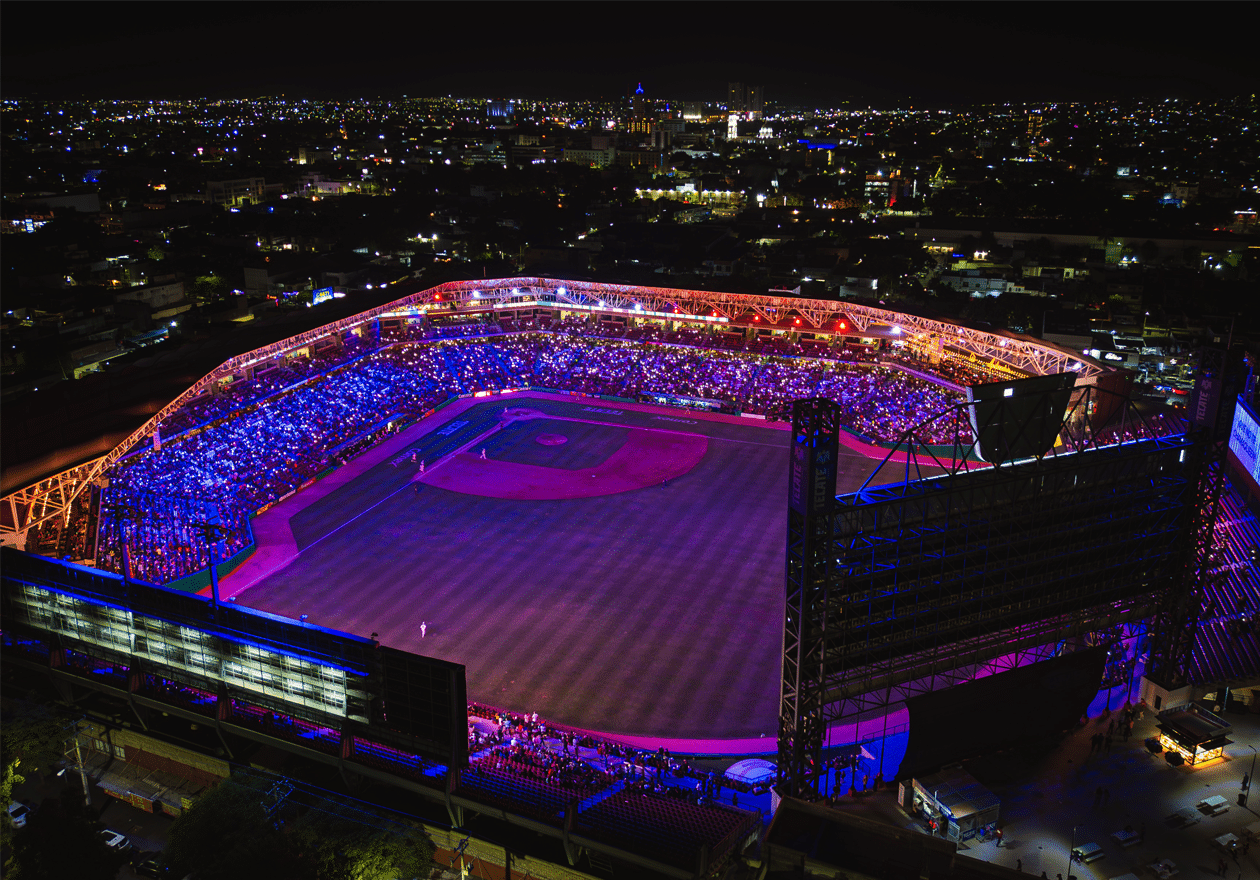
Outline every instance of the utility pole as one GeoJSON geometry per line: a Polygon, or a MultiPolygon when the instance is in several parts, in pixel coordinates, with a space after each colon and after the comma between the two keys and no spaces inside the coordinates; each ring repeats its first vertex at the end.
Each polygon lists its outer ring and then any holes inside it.
{"type": "Polygon", "coordinates": [[[268,819],[275,828],[279,828],[278,812],[284,805],[287,799],[293,794],[294,788],[286,778],[279,778],[265,795],[261,805],[265,811],[268,819]]]}
{"type": "Polygon", "coordinates": [[[86,806],[91,806],[90,786],[88,776],[82,758],[79,736],[79,725],[87,716],[83,716],[73,722],[62,730],[74,729],[74,745],[75,767],[80,774],[86,806]]]}
{"type": "Polygon", "coordinates": [[[80,742],[77,725],[74,738],[75,748],[76,762],[81,778],[85,801],[85,805],[90,806],[91,804],[90,787],[87,774],[82,760],[80,742]]]}

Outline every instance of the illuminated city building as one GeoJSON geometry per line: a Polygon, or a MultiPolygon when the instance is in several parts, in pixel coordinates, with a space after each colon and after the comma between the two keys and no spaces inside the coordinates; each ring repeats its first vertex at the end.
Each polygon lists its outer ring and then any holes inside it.
{"type": "Polygon", "coordinates": [[[633,133],[646,133],[652,131],[652,121],[647,112],[643,86],[640,82],[631,97],[631,117],[628,126],[628,130],[633,133]]]}
{"type": "Polygon", "coordinates": [[[252,177],[231,180],[207,181],[207,191],[212,202],[217,205],[240,206],[254,203],[263,199],[266,187],[265,179],[261,177],[252,177]]]}
{"type": "Polygon", "coordinates": [[[747,86],[739,82],[731,82],[728,87],[727,110],[745,119],[760,119],[764,112],[764,86],[747,86]]]}
{"type": "Polygon", "coordinates": [[[491,125],[510,125],[514,120],[514,103],[509,100],[505,101],[491,101],[487,102],[487,109],[486,113],[488,121],[491,125]]]}

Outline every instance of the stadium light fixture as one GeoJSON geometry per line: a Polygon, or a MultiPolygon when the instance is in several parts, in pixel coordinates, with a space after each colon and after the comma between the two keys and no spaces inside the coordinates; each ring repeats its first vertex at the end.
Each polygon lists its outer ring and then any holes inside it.
{"type": "Polygon", "coordinates": [[[479,293],[477,290],[473,290],[472,293],[472,297],[475,299],[479,299],[479,293]]]}
{"type": "Polygon", "coordinates": [[[567,293],[564,287],[561,287],[556,290],[557,295],[563,296],[567,293]]]}

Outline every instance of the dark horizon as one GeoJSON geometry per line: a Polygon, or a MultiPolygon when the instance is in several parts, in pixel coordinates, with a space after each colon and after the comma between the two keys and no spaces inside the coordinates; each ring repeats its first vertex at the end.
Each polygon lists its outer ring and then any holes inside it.
{"type": "MultiPolygon", "coordinates": [[[[6,4],[3,44],[3,97],[57,100],[85,98],[240,98],[282,94],[294,98],[493,97],[541,100],[616,100],[642,81],[649,97],[721,103],[729,81],[763,85],[771,103],[827,107],[846,101],[882,106],[1149,98],[1208,100],[1250,93],[1257,87],[1246,30],[1221,24],[1207,37],[1189,27],[1172,42],[1167,21],[1150,21],[1150,8],[1131,5],[1021,5],[1019,23],[1008,21],[1011,7],[988,4],[825,4],[620,4],[603,6],[599,23],[579,5],[478,4],[459,21],[437,15],[430,4],[260,4],[6,4]]],[[[1225,17],[1234,7],[1196,5],[1196,18],[1225,17]]]]}

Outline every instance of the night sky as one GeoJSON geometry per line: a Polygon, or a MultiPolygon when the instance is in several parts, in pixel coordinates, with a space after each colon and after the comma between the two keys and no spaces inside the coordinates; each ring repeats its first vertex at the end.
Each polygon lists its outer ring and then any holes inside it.
{"type": "Polygon", "coordinates": [[[829,106],[846,99],[885,107],[1004,100],[1063,100],[1127,97],[1210,99],[1252,93],[1259,83],[1246,4],[966,3],[902,4],[723,2],[699,3],[57,3],[8,0],[3,13],[2,97],[242,97],[283,94],[293,97],[454,96],[579,99],[618,98],[642,80],[646,93],[685,100],[722,101],[729,81],[764,85],[771,101],[829,106]]]}

